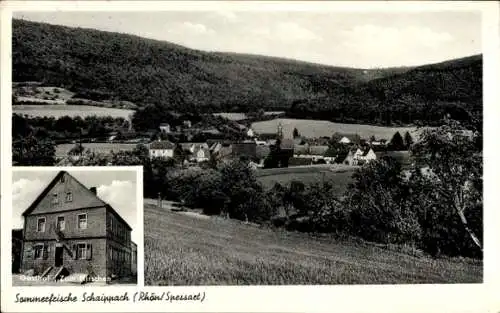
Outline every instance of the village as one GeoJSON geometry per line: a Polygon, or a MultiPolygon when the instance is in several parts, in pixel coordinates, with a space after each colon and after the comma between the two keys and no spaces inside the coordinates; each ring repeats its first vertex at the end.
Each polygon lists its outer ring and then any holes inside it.
{"type": "Polygon", "coordinates": [[[197,125],[192,125],[191,120],[183,120],[182,124],[174,127],[166,123],[161,123],[157,130],[148,132],[149,137],[128,138],[125,140],[121,132],[112,132],[105,142],[100,142],[95,139],[90,139],[88,143],[75,141],[71,144],[62,144],[72,149],[56,149],[56,156],[59,160],[57,165],[65,165],[84,161],[87,156],[98,154],[105,155],[122,151],[129,151],[143,144],[148,150],[149,158],[154,159],[160,158],[181,160],[182,167],[198,167],[211,162],[226,162],[233,159],[246,159],[250,168],[257,169],[275,167],[285,167],[306,166],[319,164],[359,166],[387,155],[397,158],[404,163],[408,161],[408,148],[414,141],[413,137],[407,132],[403,137],[398,131],[390,142],[386,138],[376,139],[373,135],[369,138],[362,138],[357,134],[351,134],[335,132],[331,137],[305,138],[295,127],[292,136],[284,134],[281,122],[277,123],[276,131],[269,133],[258,133],[249,126],[233,121],[227,120],[227,124],[220,130],[214,127],[201,128],[197,125]],[[265,161],[278,152],[287,160],[273,165],[265,161]]]}

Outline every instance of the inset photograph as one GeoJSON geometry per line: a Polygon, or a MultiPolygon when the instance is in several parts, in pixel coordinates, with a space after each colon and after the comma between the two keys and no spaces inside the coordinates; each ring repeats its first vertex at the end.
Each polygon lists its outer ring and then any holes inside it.
{"type": "Polygon", "coordinates": [[[137,284],[137,219],[137,191],[138,185],[136,169],[109,169],[105,171],[76,169],[71,171],[60,170],[56,168],[30,168],[28,169],[15,169],[12,174],[13,212],[12,251],[12,277],[14,286],[79,285],[137,284]]]}

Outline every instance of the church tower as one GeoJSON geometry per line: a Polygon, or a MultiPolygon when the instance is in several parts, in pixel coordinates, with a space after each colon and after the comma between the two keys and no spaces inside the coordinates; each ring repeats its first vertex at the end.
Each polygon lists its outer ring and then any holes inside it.
{"type": "Polygon", "coordinates": [[[277,128],[277,138],[279,139],[283,139],[283,128],[281,122],[279,122],[277,128]]]}

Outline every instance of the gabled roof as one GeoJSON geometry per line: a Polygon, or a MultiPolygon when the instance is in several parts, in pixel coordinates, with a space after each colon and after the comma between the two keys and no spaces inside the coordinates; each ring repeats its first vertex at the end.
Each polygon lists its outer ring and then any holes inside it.
{"type": "Polygon", "coordinates": [[[150,149],[174,149],[176,145],[169,141],[155,141],[150,144],[150,149]]]}
{"type": "Polygon", "coordinates": [[[367,147],[363,149],[362,150],[362,156],[366,156],[372,149],[371,147],[367,147]]]}
{"type": "Polygon", "coordinates": [[[82,189],[87,191],[93,198],[93,202],[89,204],[85,207],[82,207],[82,209],[92,207],[105,207],[117,216],[119,220],[121,220],[130,231],[132,229],[128,223],[123,219],[113,207],[101,199],[88,188],[66,171],[60,171],[52,180],[33,202],[22,214],[22,216],[26,216],[32,212],[45,197],[48,193],[55,185],[60,179],[65,174],[71,177],[76,183],[82,187],[82,189]]]}

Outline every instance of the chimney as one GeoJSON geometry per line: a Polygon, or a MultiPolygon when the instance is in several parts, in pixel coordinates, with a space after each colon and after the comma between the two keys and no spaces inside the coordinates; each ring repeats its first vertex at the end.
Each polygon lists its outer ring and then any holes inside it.
{"type": "Polygon", "coordinates": [[[89,190],[95,195],[97,195],[97,192],[96,187],[91,187],[89,190]]]}

